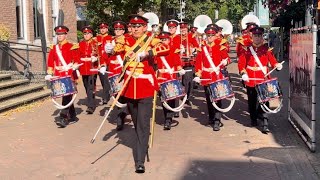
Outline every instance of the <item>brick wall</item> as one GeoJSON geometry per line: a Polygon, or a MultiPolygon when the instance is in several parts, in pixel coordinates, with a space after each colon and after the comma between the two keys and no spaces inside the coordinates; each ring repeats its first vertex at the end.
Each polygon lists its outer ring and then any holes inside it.
{"type": "Polygon", "coordinates": [[[16,40],[17,38],[16,18],[15,12],[16,6],[16,1],[14,0],[0,0],[1,7],[0,24],[2,24],[7,27],[10,31],[11,36],[10,39],[11,40],[16,40]]]}
{"type": "MultiPolygon", "coordinates": [[[[4,25],[9,29],[11,34],[10,41],[17,41],[17,34],[16,21],[17,23],[16,14],[16,0],[0,0],[1,8],[0,24],[4,25]]],[[[70,30],[68,35],[68,39],[73,42],[77,42],[76,27],[77,22],[76,21],[76,7],[74,1],[70,0],[65,0],[61,1],[59,0],[59,5],[62,10],[64,14],[64,25],[68,26],[70,30]]],[[[25,35],[28,43],[33,44],[35,40],[34,35],[34,28],[33,5],[33,0],[26,0],[27,28],[27,34],[25,35]]],[[[53,27],[53,21],[51,11],[52,7],[51,0],[42,0],[46,2],[46,15],[45,13],[46,19],[46,25],[47,40],[48,44],[53,42],[52,32],[54,27],[53,27]]]]}
{"type": "Polygon", "coordinates": [[[74,1],[67,0],[63,0],[65,1],[61,2],[60,6],[64,13],[64,25],[68,27],[70,30],[68,34],[68,40],[71,42],[77,42],[77,30],[76,13],[76,7],[74,3],[74,1]]]}

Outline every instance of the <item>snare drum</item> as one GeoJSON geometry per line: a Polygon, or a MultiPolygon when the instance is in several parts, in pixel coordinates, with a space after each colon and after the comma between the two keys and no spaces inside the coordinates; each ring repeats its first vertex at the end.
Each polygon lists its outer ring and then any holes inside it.
{"type": "Polygon", "coordinates": [[[213,102],[233,96],[234,96],[234,92],[233,91],[230,83],[229,78],[225,78],[216,81],[210,84],[209,88],[211,101],[213,102]]]}
{"type": "Polygon", "coordinates": [[[51,95],[52,98],[56,98],[65,96],[70,95],[77,93],[77,91],[74,83],[71,78],[71,76],[64,76],[66,77],[62,77],[52,78],[50,81],[50,87],[52,92],[51,95]]]}
{"type": "Polygon", "coordinates": [[[118,79],[120,75],[121,74],[118,74],[111,76],[108,78],[110,85],[110,93],[111,95],[115,95],[122,89],[123,85],[123,81],[122,80],[119,84],[118,81],[118,79]]]}
{"type": "Polygon", "coordinates": [[[160,87],[161,95],[164,101],[166,101],[178,98],[186,95],[185,90],[180,81],[178,80],[170,80],[165,82],[161,84],[160,83],[160,87]]]}
{"type": "Polygon", "coordinates": [[[271,100],[276,99],[277,99],[282,96],[282,92],[278,82],[277,78],[273,78],[265,81],[256,85],[255,87],[257,92],[259,101],[260,103],[264,103],[271,100]]]}

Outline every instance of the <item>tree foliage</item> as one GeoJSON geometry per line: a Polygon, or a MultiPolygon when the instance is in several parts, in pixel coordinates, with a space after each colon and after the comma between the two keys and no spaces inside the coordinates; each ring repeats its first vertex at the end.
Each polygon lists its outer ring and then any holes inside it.
{"type": "MultiPolygon", "coordinates": [[[[145,12],[154,12],[158,15],[161,22],[164,22],[169,19],[178,19],[178,13],[180,13],[180,0],[88,0],[87,9],[85,13],[87,18],[94,27],[101,22],[106,22],[110,23],[115,20],[120,20],[127,21],[128,15],[137,13],[141,10],[145,12]]],[[[219,14],[219,19],[223,18],[228,20],[234,24],[238,24],[239,22],[248,12],[253,11],[253,6],[256,0],[186,0],[185,16],[185,20],[192,23],[196,16],[203,14],[209,16],[213,21],[215,18],[215,10],[218,10],[219,14]]]]}

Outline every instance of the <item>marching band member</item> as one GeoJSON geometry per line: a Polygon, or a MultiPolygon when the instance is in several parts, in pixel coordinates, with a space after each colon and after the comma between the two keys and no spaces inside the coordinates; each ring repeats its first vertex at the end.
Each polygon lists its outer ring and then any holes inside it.
{"type": "Polygon", "coordinates": [[[194,62],[195,60],[189,57],[192,55],[191,49],[200,50],[199,48],[199,44],[197,43],[196,39],[192,37],[192,34],[188,33],[188,23],[184,22],[180,22],[180,32],[181,32],[179,36],[180,38],[180,48],[175,52],[180,53],[181,62],[182,62],[183,69],[188,70],[192,70],[192,73],[190,72],[182,76],[182,83],[185,87],[188,99],[187,98],[186,104],[191,105],[190,98],[192,95],[193,83],[192,78],[193,80],[194,68],[194,62]]]}
{"type": "MultiPolygon", "coordinates": [[[[204,86],[205,93],[208,111],[209,113],[209,124],[213,124],[213,131],[219,131],[222,125],[221,120],[221,112],[214,108],[210,99],[210,94],[209,89],[210,84],[215,81],[224,78],[224,76],[219,65],[221,64],[225,67],[228,63],[229,57],[227,52],[225,51],[226,47],[220,44],[219,35],[212,26],[205,29],[205,33],[207,37],[207,42],[203,41],[202,49],[199,53],[197,57],[196,63],[195,70],[196,71],[194,80],[204,86]],[[205,79],[201,81],[200,78],[205,79]]],[[[220,100],[215,103],[221,108],[222,104],[220,100]]]]}
{"type": "MultiPolygon", "coordinates": [[[[105,66],[106,61],[108,60],[108,56],[106,52],[104,51],[104,47],[106,43],[111,41],[112,40],[112,36],[108,34],[108,24],[106,23],[101,23],[99,27],[100,33],[95,38],[95,39],[98,43],[99,47],[99,54],[101,54],[100,59],[100,64],[102,64],[105,66]]],[[[110,94],[109,93],[110,89],[110,85],[108,81],[108,74],[106,73],[102,74],[101,72],[98,72],[98,74],[101,84],[103,88],[102,95],[102,102],[103,104],[107,104],[110,98],[110,94]]]]}
{"type": "MultiPolygon", "coordinates": [[[[125,39],[126,37],[124,36],[126,24],[124,22],[120,21],[116,21],[114,22],[113,23],[113,27],[115,36],[113,37],[113,41],[115,45],[115,46],[110,54],[109,52],[109,60],[107,61],[107,65],[110,72],[109,77],[119,74],[122,72],[124,53],[125,53],[124,49],[125,45],[125,39]]],[[[125,111],[125,109],[117,107],[118,115],[116,120],[117,124],[116,130],[120,131],[121,130],[123,129],[124,124],[124,120],[127,115],[125,111]]],[[[125,103],[125,100],[123,96],[122,96],[117,100],[121,103],[125,103]]]]}
{"type": "Polygon", "coordinates": [[[237,43],[236,47],[237,57],[240,57],[242,53],[246,51],[247,47],[251,45],[252,43],[252,35],[250,31],[252,29],[259,26],[257,24],[252,22],[248,22],[247,24],[246,22],[246,30],[245,28],[242,32],[242,36],[241,36],[237,39],[237,43]]]}
{"type": "Polygon", "coordinates": [[[258,102],[257,92],[256,91],[255,86],[263,81],[265,75],[268,71],[268,64],[270,63],[272,67],[276,67],[277,71],[282,69],[282,64],[278,63],[272,52],[272,48],[269,48],[267,44],[264,44],[264,40],[262,36],[264,32],[264,29],[260,27],[255,27],[250,30],[252,34],[252,44],[241,54],[239,58],[238,65],[239,71],[242,77],[242,80],[245,81],[247,91],[248,99],[248,104],[251,121],[251,126],[257,126],[257,119],[261,119],[263,121],[263,125],[262,132],[265,133],[269,132],[267,115],[261,108],[258,102]],[[256,59],[253,54],[257,55],[256,59]],[[254,77],[256,79],[250,79],[254,77]]]}
{"type": "MultiPolygon", "coordinates": [[[[79,61],[78,47],[79,48],[78,44],[72,44],[67,41],[67,34],[69,30],[66,26],[58,26],[54,28],[54,30],[57,36],[58,44],[51,46],[48,58],[47,67],[47,75],[45,77],[46,80],[50,80],[53,76],[57,76],[61,77],[70,76],[74,81],[78,78],[73,70],[78,67],[74,65],[79,61]],[[72,64],[70,63],[74,64],[72,68],[67,68],[66,65],[72,64]]],[[[72,121],[77,121],[75,108],[73,104],[67,108],[61,110],[59,119],[55,120],[55,123],[60,127],[65,127],[72,121]]],[[[62,105],[67,105],[72,99],[72,95],[62,96],[62,105]]]]}
{"type": "MultiPolygon", "coordinates": [[[[176,60],[177,53],[176,55],[170,48],[170,54],[166,56],[157,57],[155,58],[157,62],[159,74],[158,75],[158,80],[159,84],[166,81],[174,79],[178,79],[175,73],[172,72],[177,71],[179,71],[180,76],[185,74],[185,70],[181,68],[181,62],[176,60]]],[[[163,105],[163,109],[165,118],[164,126],[164,130],[170,130],[171,128],[172,119],[176,113],[166,109],[163,105]]],[[[172,35],[168,32],[161,32],[158,37],[162,42],[164,44],[168,46],[170,46],[170,35],[172,35]]],[[[176,102],[175,101],[177,100],[174,99],[172,100],[167,101],[170,107],[174,107],[176,102]]]]}
{"type": "Polygon", "coordinates": [[[84,40],[79,43],[80,49],[79,47],[80,55],[80,60],[83,64],[79,69],[86,92],[87,98],[87,108],[86,112],[89,114],[93,114],[95,110],[96,106],[95,101],[95,87],[97,75],[98,71],[96,70],[100,67],[99,72],[103,74],[106,73],[106,68],[104,64],[99,64],[99,55],[98,46],[99,46],[97,41],[93,39],[93,30],[90,26],[86,26],[82,28],[84,39],[84,40]]]}
{"type": "MultiPolygon", "coordinates": [[[[126,38],[125,47],[125,60],[123,70],[124,82],[128,81],[128,85],[124,87],[123,96],[126,98],[128,109],[131,115],[134,125],[137,138],[137,145],[134,151],[134,156],[136,168],[136,173],[145,173],[144,161],[148,151],[148,144],[150,133],[150,120],[152,113],[154,91],[158,91],[158,84],[153,67],[154,60],[154,56],[163,56],[169,53],[168,47],[162,44],[160,40],[147,35],[147,27],[148,19],[138,15],[129,16],[132,27],[132,38],[126,38]],[[147,41],[152,39],[152,41],[147,41]]],[[[112,51],[115,48],[108,44],[108,50],[112,51]]]]}
{"type": "Polygon", "coordinates": [[[132,31],[131,24],[130,22],[128,23],[127,24],[127,33],[124,34],[125,37],[131,36],[132,35],[132,31]]]}

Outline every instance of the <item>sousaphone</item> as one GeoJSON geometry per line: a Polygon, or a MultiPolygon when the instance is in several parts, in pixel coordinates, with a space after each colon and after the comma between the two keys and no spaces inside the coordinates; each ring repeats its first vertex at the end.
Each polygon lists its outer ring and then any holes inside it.
{"type": "Polygon", "coordinates": [[[242,29],[246,29],[246,24],[249,23],[253,22],[254,23],[258,25],[259,27],[260,25],[260,21],[258,17],[254,15],[249,14],[249,15],[244,16],[242,20],[241,21],[241,25],[242,29]]]}
{"type": "Polygon", "coordinates": [[[222,30],[222,34],[224,35],[228,35],[232,34],[233,30],[233,26],[232,26],[231,22],[227,21],[229,20],[223,19],[218,20],[215,24],[218,25],[218,26],[223,28],[222,30]]]}
{"type": "Polygon", "coordinates": [[[152,31],[152,25],[157,24],[157,25],[159,24],[159,20],[158,16],[154,13],[150,12],[146,12],[148,13],[143,14],[143,18],[144,17],[148,19],[148,25],[147,23],[148,29],[146,30],[151,31],[152,31]]]}
{"type": "Polygon", "coordinates": [[[193,23],[193,26],[198,28],[197,31],[199,33],[203,34],[205,29],[206,29],[207,25],[212,24],[212,21],[210,17],[206,15],[198,15],[195,19],[193,23]]]}

